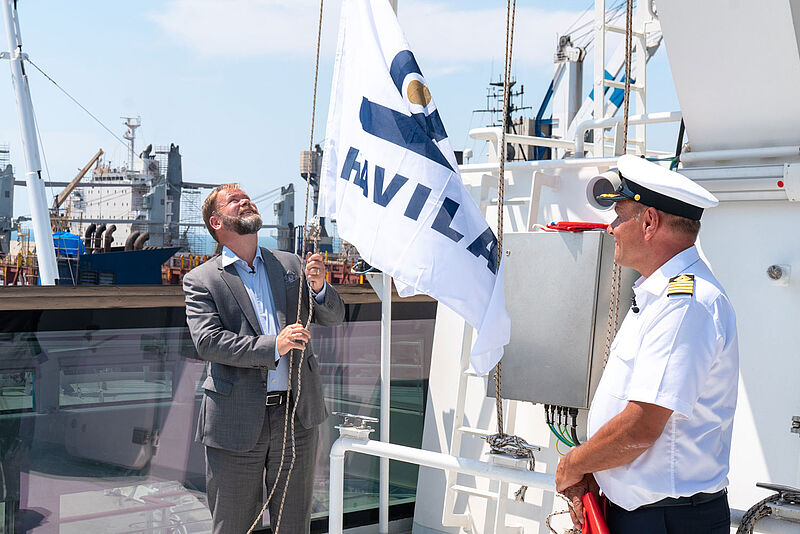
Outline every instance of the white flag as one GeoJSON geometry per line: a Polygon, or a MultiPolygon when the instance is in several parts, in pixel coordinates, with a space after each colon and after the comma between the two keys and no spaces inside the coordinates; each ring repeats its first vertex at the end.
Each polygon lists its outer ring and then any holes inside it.
{"type": "Polygon", "coordinates": [[[321,174],[319,213],[336,219],[340,236],[354,245],[367,262],[393,277],[401,297],[424,292],[454,310],[479,332],[471,354],[471,364],[477,373],[486,374],[497,363],[510,336],[510,320],[505,308],[502,265],[497,265],[497,240],[462,182],[447,135],[421,71],[387,0],[344,0],[321,174]]]}

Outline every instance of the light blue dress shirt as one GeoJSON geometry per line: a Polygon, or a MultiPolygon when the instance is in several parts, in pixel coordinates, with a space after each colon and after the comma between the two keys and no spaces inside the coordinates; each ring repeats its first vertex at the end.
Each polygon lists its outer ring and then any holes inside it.
{"type": "MultiPolygon", "coordinates": [[[[276,336],[279,332],[279,328],[275,305],[270,287],[265,264],[259,247],[257,248],[252,271],[247,262],[240,258],[227,247],[223,247],[222,254],[222,263],[223,267],[233,264],[245,288],[259,322],[262,334],[276,336]]],[[[276,344],[275,351],[276,369],[268,371],[267,387],[268,391],[287,391],[289,386],[288,360],[280,355],[276,344]]],[[[327,281],[322,290],[314,295],[315,299],[319,304],[323,303],[327,287],[327,281]]]]}

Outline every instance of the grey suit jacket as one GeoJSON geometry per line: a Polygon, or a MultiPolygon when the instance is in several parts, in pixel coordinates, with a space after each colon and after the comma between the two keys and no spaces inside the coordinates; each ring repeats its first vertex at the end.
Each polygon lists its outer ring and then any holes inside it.
{"type": "MultiPolygon", "coordinates": [[[[235,451],[251,450],[255,445],[262,429],[267,391],[267,371],[275,368],[275,335],[261,335],[258,320],[243,284],[232,264],[223,269],[221,257],[217,256],[192,270],[184,277],[183,286],[185,294],[187,323],[199,357],[208,361],[207,378],[203,384],[204,392],[195,439],[208,446],[235,451]]],[[[261,248],[261,252],[266,266],[280,331],[297,317],[297,304],[301,281],[302,264],[298,255],[261,248]]],[[[308,429],[327,418],[319,372],[319,365],[310,342],[306,351],[302,377],[302,390],[298,401],[296,388],[300,357],[296,352],[290,378],[292,394],[297,404],[297,421],[308,429]]],[[[345,311],[341,296],[328,284],[323,304],[314,304],[313,320],[320,325],[336,325],[342,322],[345,311]]],[[[303,288],[301,317],[304,324],[308,316],[308,286],[303,288]]]]}

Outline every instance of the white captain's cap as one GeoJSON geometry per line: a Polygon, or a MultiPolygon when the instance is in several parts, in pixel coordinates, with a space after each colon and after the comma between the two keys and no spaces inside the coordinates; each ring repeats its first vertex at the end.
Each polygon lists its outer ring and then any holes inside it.
{"type": "Polygon", "coordinates": [[[619,158],[617,172],[620,178],[620,185],[615,192],[598,195],[596,199],[608,201],[632,200],[668,213],[699,221],[704,209],[716,206],[718,202],[716,197],[699,185],[682,175],[643,158],[630,155],[624,155],[619,158]]]}

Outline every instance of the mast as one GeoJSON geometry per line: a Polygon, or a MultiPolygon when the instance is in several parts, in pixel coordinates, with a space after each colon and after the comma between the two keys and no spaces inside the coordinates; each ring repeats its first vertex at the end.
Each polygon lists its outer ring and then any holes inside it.
{"type": "Polygon", "coordinates": [[[41,175],[41,166],[29,86],[23,63],[27,56],[23,53],[15,0],[2,0],[5,23],[9,46],[9,61],[11,69],[12,83],[14,87],[26,166],[25,176],[32,218],[34,237],[36,246],[41,285],[55,285],[58,273],[44,182],[41,175]]]}
{"type": "Polygon", "coordinates": [[[141,121],[140,117],[120,117],[125,120],[124,124],[128,129],[123,136],[129,143],[129,147],[128,170],[130,171],[134,170],[135,156],[135,130],[141,126],[141,121]]]}

